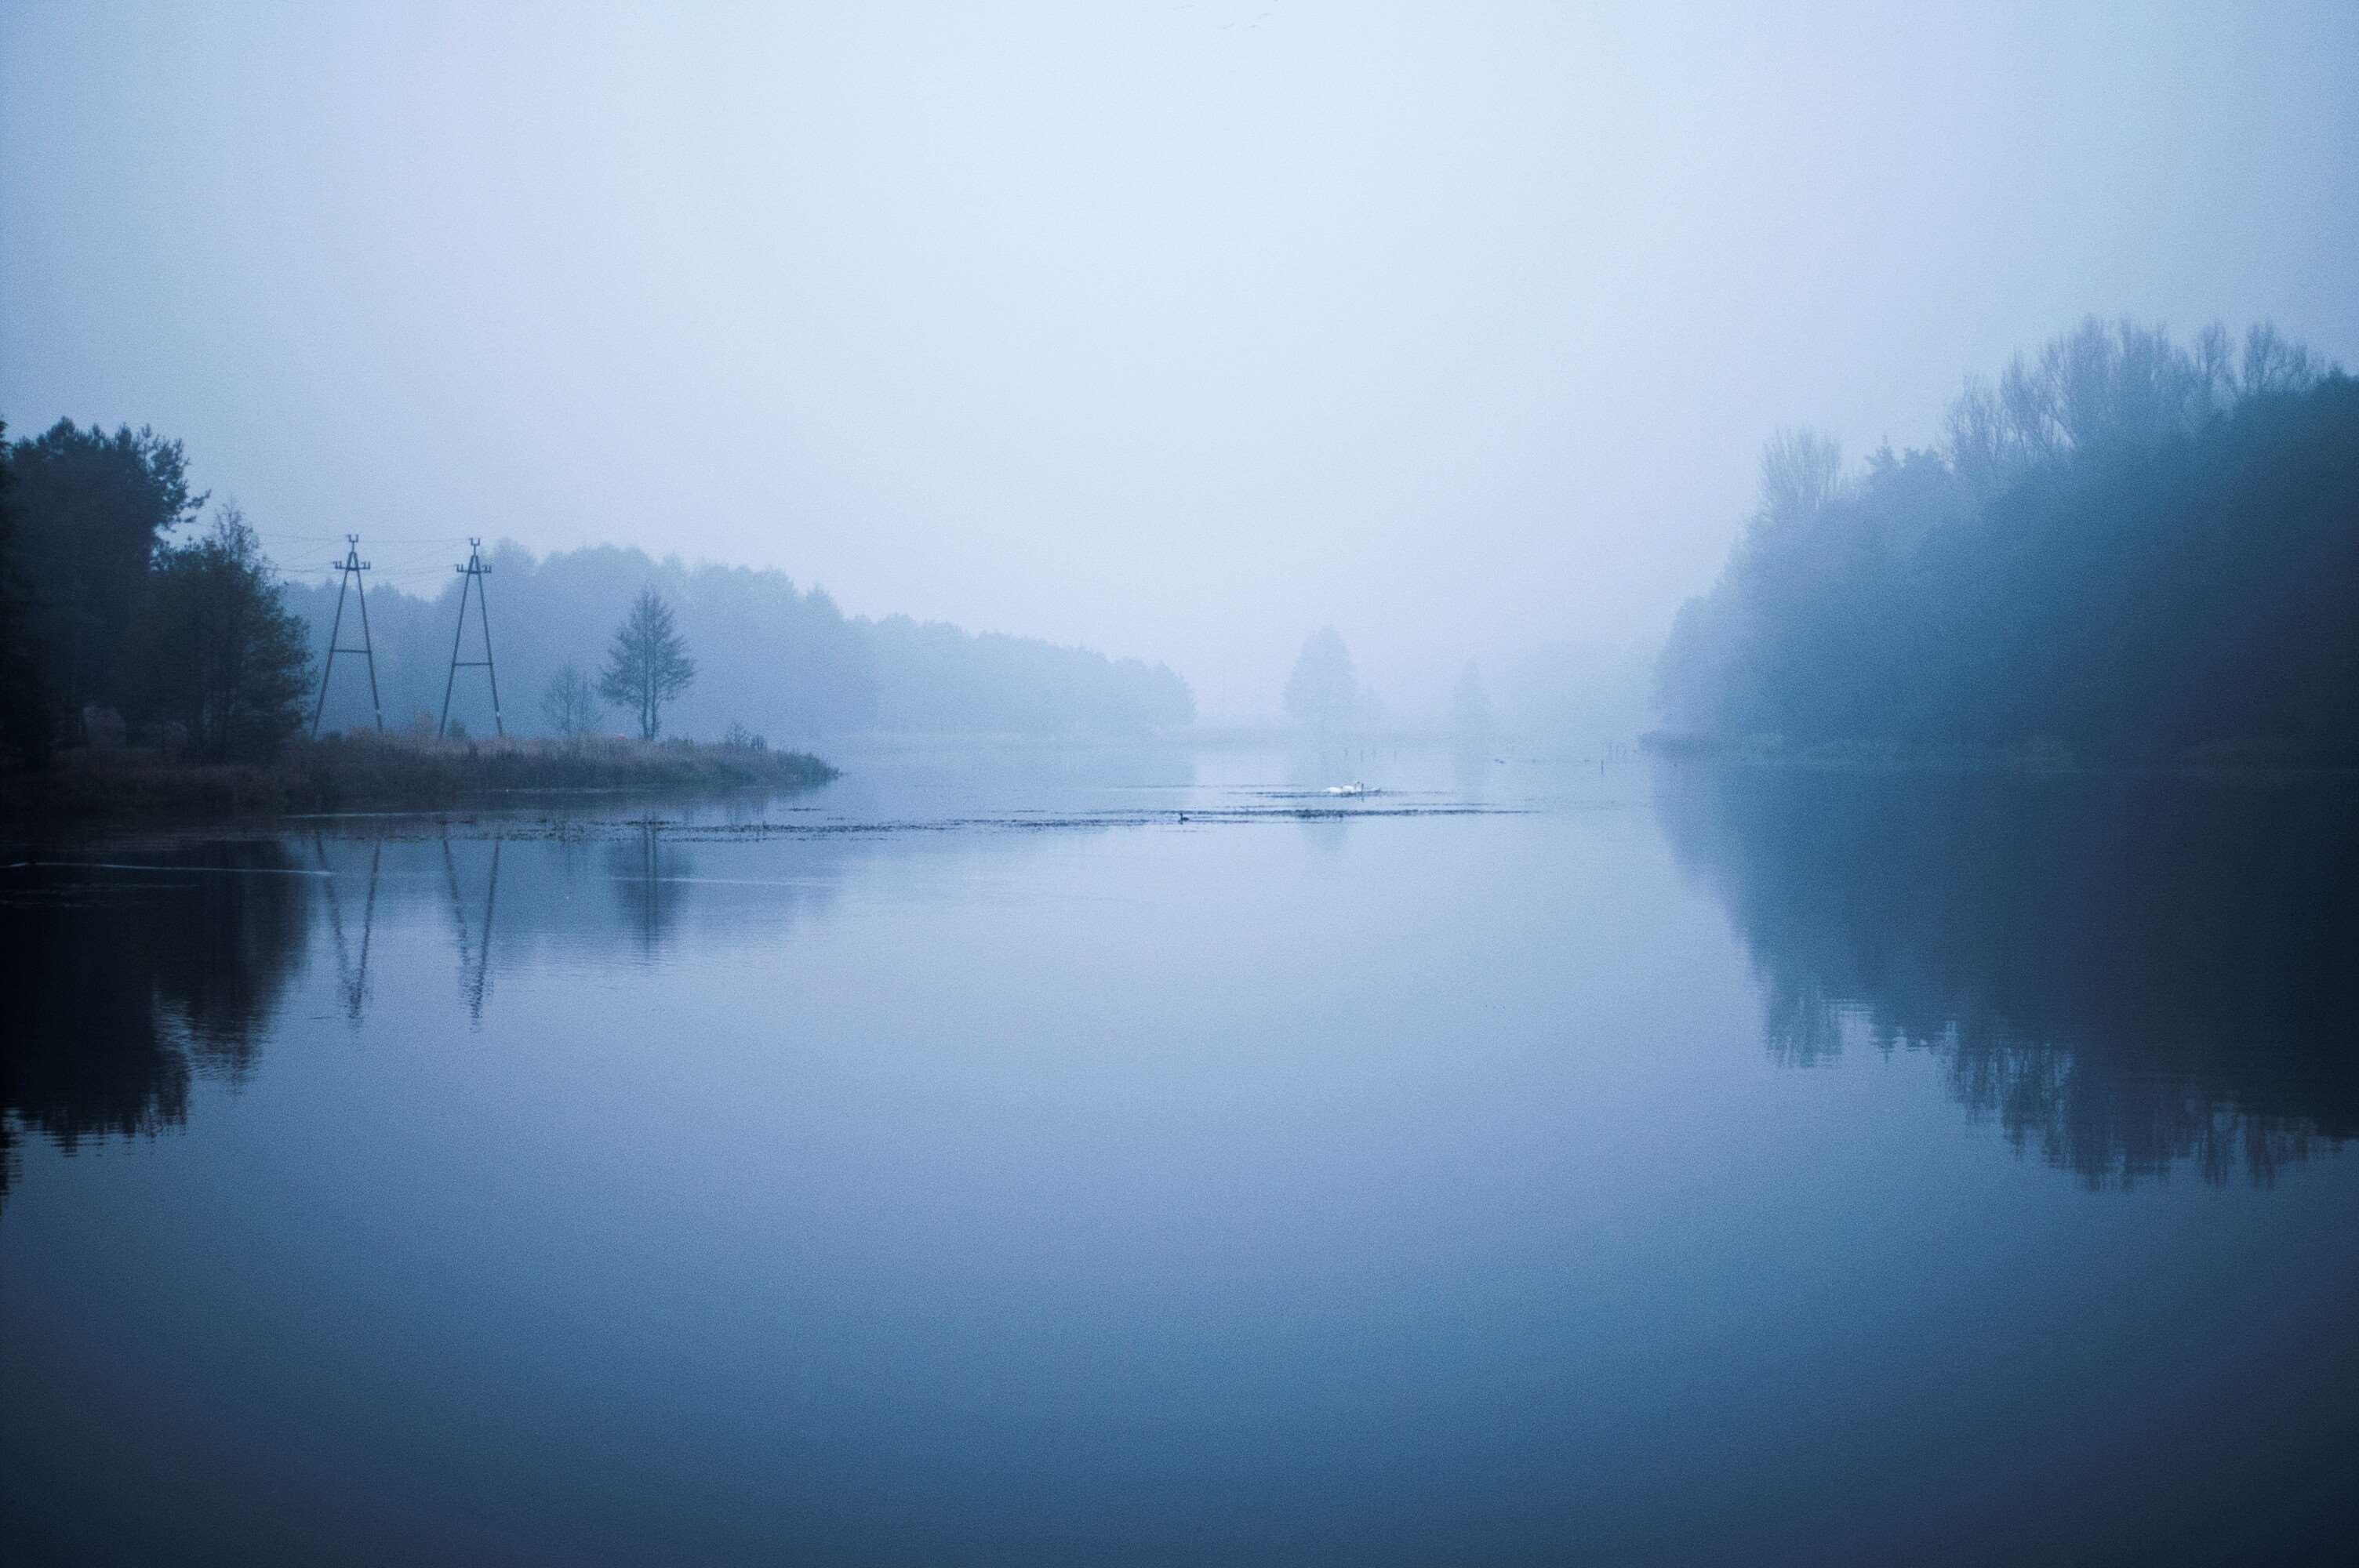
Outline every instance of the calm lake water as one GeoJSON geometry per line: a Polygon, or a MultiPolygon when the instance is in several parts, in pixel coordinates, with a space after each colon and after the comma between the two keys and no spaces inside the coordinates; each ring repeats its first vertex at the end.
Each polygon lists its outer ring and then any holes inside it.
{"type": "Polygon", "coordinates": [[[2347,782],[2004,778],[1716,770],[1387,754],[1172,753],[853,758],[839,784],[767,803],[305,821],[271,835],[17,848],[0,880],[7,1185],[0,1216],[0,1556],[11,1563],[1058,1563],[2347,1561],[2359,1509],[2359,791],[2347,782]],[[1317,791],[1358,775],[1386,792],[1336,802],[1317,791]]]}

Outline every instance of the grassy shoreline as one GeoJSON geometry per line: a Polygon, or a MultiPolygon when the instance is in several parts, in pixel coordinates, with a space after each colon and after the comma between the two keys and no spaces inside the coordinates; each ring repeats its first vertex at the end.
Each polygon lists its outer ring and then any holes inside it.
{"type": "Polygon", "coordinates": [[[273,762],[250,763],[198,762],[140,750],[87,750],[65,753],[49,769],[0,774],[0,821],[13,824],[210,819],[353,809],[437,810],[505,795],[626,794],[697,794],[818,784],[837,776],[835,768],[808,753],[673,741],[649,743],[611,739],[450,741],[408,737],[341,736],[291,744],[273,762]]]}

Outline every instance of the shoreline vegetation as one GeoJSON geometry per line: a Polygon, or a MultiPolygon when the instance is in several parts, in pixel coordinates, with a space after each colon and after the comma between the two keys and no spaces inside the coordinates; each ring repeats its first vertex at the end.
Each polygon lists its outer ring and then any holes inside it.
{"type": "Polygon", "coordinates": [[[1645,753],[1669,762],[1870,771],[1906,770],[2038,773],[2359,773],[2359,754],[2268,737],[2209,741],[2164,754],[2139,747],[2066,746],[2044,741],[2012,743],[1940,743],[1846,739],[1798,743],[1775,734],[1727,736],[1706,732],[1656,730],[1641,734],[1636,744],[1645,753]]]}
{"type": "Polygon", "coordinates": [[[604,794],[701,794],[808,787],[839,777],[836,768],[809,753],[739,744],[594,737],[477,740],[361,734],[288,742],[273,759],[246,762],[205,762],[144,748],[80,748],[60,752],[49,768],[0,774],[0,820],[15,824],[109,821],[133,817],[199,820],[355,809],[433,810],[482,802],[486,796],[604,794]]]}

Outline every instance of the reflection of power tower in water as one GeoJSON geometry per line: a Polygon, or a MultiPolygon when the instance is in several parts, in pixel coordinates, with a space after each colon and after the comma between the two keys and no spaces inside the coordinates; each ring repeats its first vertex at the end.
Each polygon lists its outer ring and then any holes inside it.
{"type": "Polygon", "coordinates": [[[494,711],[495,735],[504,736],[493,657],[484,587],[481,580],[493,569],[480,559],[480,538],[470,538],[471,553],[468,561],[455,568],[464,579],[440,723],[438,727],[438,738],[447,732],[451,698],[458,667],[483,667],[487,671],[494,711]],[[471,589],[474,595],[483,633],[484,658],[474,661],[461,661],[459,654],[463,635],[464,613],[471,589]]]}
{"type": "Polygon", "coordinates": [[[450,895],[459,939],[462,991],[468,1003],[473,1022],[479,1027],[487,985],[488,951],[495,910],[502,840],[495,837],[484,899],[480,935],[470,931],[447,832],[441,841],[450,895]]]}
{"type": "Polygon", "coordinates": [[[358,558],[357,552],[358,535],[347,535],[348,551],[342,561],[330,564],[341,573],[338,606],[332,627],[331,643],[315,709],[312,735],[316,740],[337,653],[359,653],[365,660],[377,730],[383,732],[384,727],[374,667],[373,646],[368,628],[364,587],[360,575],[372,568],[358,558]],[[350,649],[340,647],[341,618],[347,589],[353,591],[357,600],[364,640],[361,648],[350,649]]]}
{"type": "Polygon", "coordinates": [[[348,1017],[355,1025],[361,1021],[367,994],[368,963],[373,927],[374,905],[377,892],[383,838],[374,841],[356,965],[350,958],[335,878],[329,870],[321,836],[314,833],[315,853],[323,874],[339,977],[339,987],[344,997],[348,1017]]]}

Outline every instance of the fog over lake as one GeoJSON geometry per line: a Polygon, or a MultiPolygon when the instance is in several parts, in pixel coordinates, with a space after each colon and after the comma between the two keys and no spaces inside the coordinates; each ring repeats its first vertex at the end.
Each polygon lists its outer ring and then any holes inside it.
{"type": "Polygon", "coordinates": [[[2348,1518],[2355,1200],[2351,785],[1790,774],[1468,757],[1162,752],[875,757],[821,791],[734,807],[328,819],[234,840],[190,835],[45,852],[3,872],[16,1033],[0,1087],[17,1133],[0,1238],[0,1446],[9,1539],[127,1560],[234,1539],[239,1559],[1205,1561],[1895,1559],[2134,1554],[2148,1562],[2297,1557],[2348,1518]],[[1385,793],[1337,802],[1314,784],[1349,761],[1385,793]],[[2094,844],[2086,875],[2054,870],[2056,839],[2094,844]]]}

